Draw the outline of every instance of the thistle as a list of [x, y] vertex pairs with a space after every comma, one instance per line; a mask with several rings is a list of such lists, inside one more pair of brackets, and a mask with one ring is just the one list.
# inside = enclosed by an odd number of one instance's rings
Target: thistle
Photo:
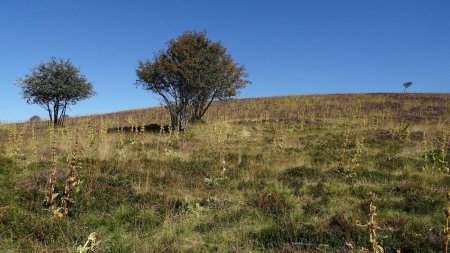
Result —
[[341, 154], [339, 163], [338, 167], [342, 169], [343, 168], [346, 166], [346, 155], [349, 142], [349, 137], [350, 133], [349, 129], [346, 129], [343, 135], [344, 135], [344, 140], [342, 144], [341, 150]]
[[77, 247], [76, 253], [84, 253], [93, 252], [98, 246], [100, 242], [98, 239], [98, 235], [95, 231], [88, 236], [88, 240], [82, 245]]
[[358, 137], [355, 142], [356, 148], [355, 152], [351, 161], [353, 164], [355, 168], [361, 167], [360, 166], [361, 159], [363, 152], [364, 142], [364, 138], [362, 137], [360, 138]]
[[447, 207], [444, 211], [446, 217], [446, 221], [443, 232], [444, 232], [444, 252], [447, 253], [448, 253], [448, 249], [450, 237], [450, 230], [449, 226], [450, 216], [450, 191], [448, 191], [446, 196], [447, 200]]
[[440, 165], [440, 170], [445, 172], [449, 172], [450, 168], [449, 170], [447, 163], [448, 162], [446, 158], [447, 156], [447, 148], [450, 142], [450, 133], [449, 129], [444, 129], [442, 133], [441, 139], [440, 142], [440, 148], [438, 161]]
[[70, 194], [74, 187], [78, 185], [78, 183], [76, 180], [76, 173], [79, 169], [78, 156], [79, 145], [78, 140], [78, 131], [76, 131], [75, 138], [75, 143], [72, 152], [72, 157], [69, 166], [69, 168], [63, 194], [62, 197], [62, 205], [63, 213], [64, 215], [68, 215], [69, 211], [69, 207], [72, 201], [70, 199]]
[[35, 126], [35, 124], [33, 121], [31, 124], [31, 139], [32, 145], [31, 143], [32, 152], [34, 156], [35, 159], [38, 160], [38, 155], [37, 138]]
[[375, 217], [377, 214], [376, 212], [377, 208], [375, 204], [376, 197], [375, 193], [369, 193], [370, 199], [369, 210], [369, 214], [367, 226], [369, 231], [369, 238], [370, 246], [369, 251], [371, 252], [378, 253], [382, 253], [384, 252], [383, 248], [379, 245], [378, 244], [377, 239], [377, 235], [376, 231], [378, 227], [376, 222]]
[[49, 209], [53, 216], [53, 217], [57, 218], [62, 217], [62, 215], [58, 207], [55, 210], [54, 201], [57, 197], [58, 197], [59, 193], [55, 193], [55, 189], [54, 186], [56, 181], [57, 165], [57, 152], [55, 140], [55, 134], [54, 130], [53, 125], [49, 128], [49, 135], [51, 142], [51, 163], [52, 171], [50, 175], [49, 182], [49, 188], [48, 195], [46, 199], [47, 204]]

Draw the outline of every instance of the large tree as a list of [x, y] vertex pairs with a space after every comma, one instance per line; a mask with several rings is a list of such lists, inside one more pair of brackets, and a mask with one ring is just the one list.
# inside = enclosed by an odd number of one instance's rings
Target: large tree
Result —
[[47, 110], [50, 120], [55, 125], [62, 125], [64, 120], [66, 111], [69, 106], [75, 104], [79, 101], [89, 98], [95, 94], [92, 83], [88, 82], [85, 76], [81, 75], [79, 69], [72, 64], [70, 60], [51, 58], [50, 62], [37, 65], [30, 74], [18, 80], [18, 84], [22, 89], [22, 94], [27, 103], [40, 105]]
[[209, 39], [204, 32], [186, 32], [177, 38], [169, 41], [165, 51], [159, 51], [151, 60], [141, 61], [136, 71], [138, 79], [135, 84], [161, 96], [162, 100], [170, 114], [172, 129], [182, 131], [189, 122], [200, 120], [214, 100], [221, 100], [233, 98], [237, 95], [237, 91], [251, 82], [246, 79], [247, 75], [245, 67], [235, 62], [220, 42], [214, 42]]

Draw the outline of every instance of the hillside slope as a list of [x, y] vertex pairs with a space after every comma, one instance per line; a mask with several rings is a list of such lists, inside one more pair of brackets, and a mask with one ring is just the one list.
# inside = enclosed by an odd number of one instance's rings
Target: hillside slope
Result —
[[[450, 112], [450, 94], [416, 93], [370, 93], [368, 94], [339, 94], [317, 95], [300, 95], [239, 99], [227, 101], [214, 102], [205, 115], [205, 120], [213, 121], [218, 119], [254, 121], [269, 119], [286, 120], [302, 120], [317, 119], [326, 121], [348, 119], [358, 117], [364, 117], [368, 120], [389, 119], [400, 121], [414, 122], [431, 120], [435, 120], [439, 117], [448, 117]], [[161, 123], [167, 123], [169, 119], [164, 107], [160, 106], [142, 109], [138, 109], [108, 113], [74, 117], [68, 119], [69, 123], [86, 120], [93, 122], [103, 119], [114, 122], [118, 125], [129, 125], [130, 118], [137, 120], [140, 124]]]
[[[203, 123], [191, 125], [184, 134], [144, 127], [152, 124], [165, 125], [167, 121], [163, 107], [71, 118], [65, 128], [48, 129], [44, 123], [8, 124], [0, 126], [0, 249], [22, 252], [68, 252], [85, 243], [90, 233], [96, 232], [100, 241], [95, 252], [349, 252], [371, 247], [367, 225], [370, 201], [376, 206], [377, 242], [387, 252], [438, 252], [443, 250], [446, 194], [450, 187], [450, 94], [348, 94], [295, 96], [248, 99], [214, 103]], [[63, 211], [65, 187], [71, 195], [66, 215]], [[56, 194], [51, 207], [47, 198], [52, 188]], [[50, 177], [54, 180], [53, 189], [49, 182]]]

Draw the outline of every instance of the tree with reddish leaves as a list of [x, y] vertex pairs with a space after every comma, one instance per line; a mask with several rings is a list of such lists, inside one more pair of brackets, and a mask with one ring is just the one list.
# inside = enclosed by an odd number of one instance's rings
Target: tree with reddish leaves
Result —
[[138, 79], [136, 85], [161, 96], [162, 100], [170, 115], [172, 130], [183, 131], [190, 122], [201, 120], [213, 101], [230, 99], [238, 95], [238, 90], [243, 88], [251, 82], [246, 79], [248, 75], [244, 66], [234, 62], [231, 56], [220, 42], [214, 42], [209, 39], [204, 32], [185, 32], [179, 37], [168, 42], [166, 50], [159, 51], [151, 60], [141, 61], [136, 71]]

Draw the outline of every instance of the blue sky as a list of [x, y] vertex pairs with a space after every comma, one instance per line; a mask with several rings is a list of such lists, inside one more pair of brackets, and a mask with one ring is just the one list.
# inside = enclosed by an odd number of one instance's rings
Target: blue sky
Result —
[[252, 97], [297, 94], [328, 93], [402, 92], [402, 82], [410, 80], [415, 83], [409, 90], [417, 92], [450, 92], [450, 0], [403, 0], [353, 1], [319, 0], [299, 1], [230, 0], [226, 1], [196, 0], [159, 1], [85, 0], [27, 0], [0, 0], [0, 121], [25, 120], [36, 114], [45, 117], [46, 113], [39, 106], [26, 104], [14, 82], [28, 73], [36, 64], [49, 61], [52, 56], [70, 59], [95, 86], [97, 96], [72, 107], [68, 114], [76, 115], [107, 112], [159, 105], [158, 96], [133, 87], [136, 78], [135, 71], [138, 61], [152, 56], [154, 52], [164, 48], [167, 41], [188, 30], [206, 31], [212, 40], [220, 40], [238, 62], [246, 65], [252, 85], [241, 91], [241, 97]]

